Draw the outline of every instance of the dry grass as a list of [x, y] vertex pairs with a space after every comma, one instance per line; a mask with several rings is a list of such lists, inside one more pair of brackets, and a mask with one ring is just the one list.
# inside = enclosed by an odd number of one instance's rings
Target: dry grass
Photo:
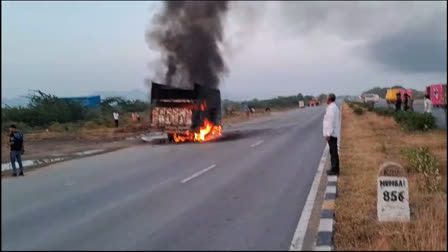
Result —
[[[447, 250], [447, 203], [446, 199], [447, 141], [446, 130], [437, 130], [424, 133], [403, 133], [392, 118], [382, 117], [370, 112], [366, 113], [361, 117], [355, 115], [345, 103], [342, 109], [343, 120], [342, 125], [341, 154], [341, 174], [338, 184], [339, 193], [336, 203], [335, 249], [340, 250]], [[376, 180], [379, 166], [386, 160], [396, 161], [402, 164], [407, 168], [407, 162], [400, 152], [403, 148], [411, 146], [426, 146], [439, 158], [442, 174], [438, 191], [431, 194], [421, 189], [424, 182], [420, 174], [409, 174], [411, 222], [402, 224], [398, 223], [381, 223], [377, 221], [376, 200], [377, 195]]]

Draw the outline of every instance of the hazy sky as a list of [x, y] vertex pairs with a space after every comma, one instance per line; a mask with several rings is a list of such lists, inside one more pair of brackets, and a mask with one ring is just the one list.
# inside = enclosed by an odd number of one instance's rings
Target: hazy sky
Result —
[[[340, 94], [357, 94], [374, 86], [383, 86], [399, 84], [421, 90], [429, 83], [446, 83], [447, 21], [446, 2], [319, 2], [232, 2], [227, 17], [223, 50], [229, 72], [223, 79], [220, 86], [223, 92], [245, 97], [271, 97], [280, 95], [333, 93]], [[161, 4], [157, 2], [77, 2], [67, 1], [63, 2], [2, 2], [2, 97], [13, 97], [26, 94], [29, 89], [38, 89], [61, 96], [74, 96], [91, 94], [96, 91], [109, 90], [123, 91], [138, 88], [145, 91], [144, 78], [150, 78], [153, 73], [151, 62], [157, 62], [158, 52], [150, 50], [145, 39], [145, 32], [151, 24], [152, 17]]]

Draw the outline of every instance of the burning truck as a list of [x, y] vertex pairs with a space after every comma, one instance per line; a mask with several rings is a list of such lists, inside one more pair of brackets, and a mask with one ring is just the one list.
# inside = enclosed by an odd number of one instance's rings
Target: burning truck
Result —
[[221, 101], [220, 90], [195, 84], [193, 89], [180, 89], [152, 82], [151, 93], [151, 129], [164, 131], [168, 136], [169, 142], [185, 142], [189, 141], [202, 142], [213, 140], [221, 136], [222, 132], [221, 117]]

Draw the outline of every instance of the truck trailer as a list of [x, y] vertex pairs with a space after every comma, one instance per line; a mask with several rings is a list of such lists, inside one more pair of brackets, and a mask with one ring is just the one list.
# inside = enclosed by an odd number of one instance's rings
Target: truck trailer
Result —
[[219, 90], [195, 84], [193, 89], [182, 89], [170, 87], [165, 85], [152, 82], [151, 95], [151, 129], [165, 132], [168, 136], [169, 142], [201, 141], [205, 141], [213, 139], [220, 136], [222, 130], [221, 119], [221, 99]]
[[391, 89], [388, 89], [386, 95], [386, 100], [388, 104], [395, 104], [395, 103], [397, 99], [397, 94], [399, 94], [403, 102], [405, 98], [405, 94], [409, 94], [408, 95], [412, 100], [413, 96], [413, 93], [411, 89], [395, 88]]
[[447, 90], [447, 85], [445, 84], [433, 84], [428, 86], [427, 86], [425, 91], [425, 95], [429, 95], [434, 107], [438, 107], [445, 108], [446, 110], [447, 104], [447, 100], [446, 96]]

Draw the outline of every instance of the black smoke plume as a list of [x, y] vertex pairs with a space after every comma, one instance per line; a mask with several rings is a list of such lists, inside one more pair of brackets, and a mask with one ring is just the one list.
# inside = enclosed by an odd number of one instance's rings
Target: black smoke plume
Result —
[[221, 78], [227, 71], [227, 69], [219, 47], [223, 39], [223, 19], [228, 9], [228, 1], [164, 1], [162, 11], [155, 16], [151, 28], [146, 34], [147, 41], [152, 47], [160, 52], [166, 71], [163, 77], [166, 85], [175, 86], [191, 86], [195, 83], [205, 86], [214, 87], [218, 87]]

